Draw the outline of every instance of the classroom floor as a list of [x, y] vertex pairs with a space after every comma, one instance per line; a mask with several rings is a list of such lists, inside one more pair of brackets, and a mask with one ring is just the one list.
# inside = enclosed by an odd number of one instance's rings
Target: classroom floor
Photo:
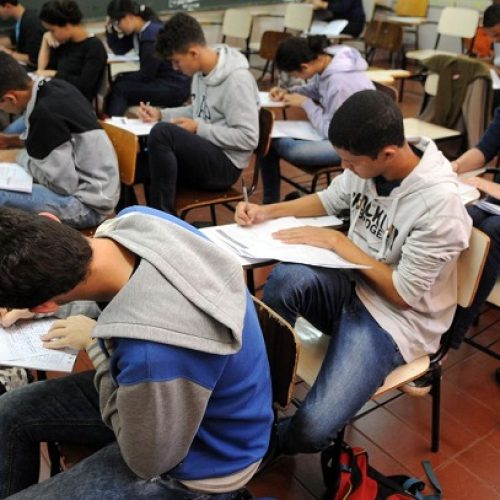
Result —
[[[431, 396], [416, 398], [398, 392], [388, 396], [397, 396], [393, 401], [356, 421], [346, 432], [346, 441], [351, 445], [362, 446], [368, 451], [371, 464], [385, 474], [402, 474], [415, 475], [425, 480], [420, 462], [425, 459], [430, 460], [444, 491], [444, 499], [467, 500], [500, 499], [500, 386], [494, 379], [494, 373], [500, 363], [492, 357], [464, 343], [458, 351], [452, 351], [444, 363], [441, 411], [441, 447], [438, 453], [430, 452], [430, 432]], [[280, 458], [270, 469], [251, 481], [249, 488], [255, 497], [275, 498], [281, 500], [305, 500], [320, 499], [324, 492], [318, 454]], [[500, 309], [487, 306], [480, 317], [478, 325], [471, 330], [478, 340], [500, 354]], [[401, 106], [404, 116], [416, 116], [421, 98], [421, 85], [416, 82], [406, 82], [404, 102]], [[232, 213], [223, 207], [217, 210], [219, 224], [232, 222]], [[257, 287], [263, 284], [270, 268], [262, 268], [255, 273]], [[192, 211], [188, 221], [208, 220], [208, 212]], [[303, 382], [297, 382], [295, 393], [298, 399], [302, 399], [308, 390]], [[300, 171], [284, 164], [285, 173], [300, 177]], [[261, 189], [253, 194], [253, 200], [261, 202]], [[89, 369], [89, 364], [80, 359], [79, 369]], [[42, 477], [46, 476], [47, 471], [45, 463], [42, 467]], [[294, 188], [285, 187], [283, 195]], [[290, 408], [287, 415], [295, 410]]]

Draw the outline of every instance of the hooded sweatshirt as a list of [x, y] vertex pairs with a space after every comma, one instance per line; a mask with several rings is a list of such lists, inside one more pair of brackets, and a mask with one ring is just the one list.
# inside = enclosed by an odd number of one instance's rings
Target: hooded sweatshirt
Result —
[[377, 194], [374, 180], [361, 178], [347, 170], [337, 177], [327, 189], [318, 194], [329, 215], [349, 207], [351, 220], [348, 238], [369, 255], [393, 268], [392, 280], [395, 288], [410, 308], [401, 310], [383, 298], [360, 276], [356, 275], [356, 293], [371, 315], [393, 338], [406, 362], [410, 362], [420, 356], [436, 352], [439, 346], [440, 337], [451, 325], [457, 302], [457, 278], [456, 261], [461, 251], [468, 247], [472, 224], [459, 195], [456, 175], [453, 171], [450, 164], [430, 139], [421, 138], [417, 147], [424, 151], [421, 161], [405, 179], [386, 197]]
[[247, 59], [237, 50], [224, 45], [219, 45], [214, 47], [218, 54], [218, 60], [216, 66], [205, 76], [200, 71], [193, 76], [191, 87], [192, 104], [188, 106], [162, 109], [162, 119], [167, 122], [173, 118], [184, 117], [193, 118], [198, 123], [197, 134], [223, 150], [226, 155], [237, 168], [243, 169], [247, 166], [253, 150], [257, 147], [259, 134], [259, 98], [258, 89], [254, 78], [250, 72]]
[[192, 227], [176, 218], [152, 209], [133, 207], [100, 226], [94, 237], [111, 239], [137, 255], [136, 269], [127, 283], [104, 309], [93, 332], [102, 342], [90, 346], [89, 353], [97, 369], [95, 382], [99, 393], [103, 421], [113, 429], [123, 457], [130, 469], [140, 477], [149, 479], [165, 473], [201, 491], [232, 491], [248, 481], [266, 451], [273, 419], [269, 369], [264, 342], [254, 307], [245, 286], [241, 266], [235, 259], [219, 249]]
[[50, 81], [39, 80], [34, 83], [31, 97], [26, 109], [25, 118], [27, 129], [22, 136], [25, 140], [26, 149], [21, 151], [17, 158], [17, 162], [30, 172], [35, 182], [60, 195], [74, 196], [88, 207], [104, 215], [111, 213], [117, 204], [120, 192], [120, 184], [117, 158], [113, 147], [106, 133], [100, 126], [90, 104], [74, 86], [62, 80], [56, 79]]
[[371, 90], [375, 88], [373, 84], [366, 75], [367, 63], [356, 49], [342, 45], [328, 47], [325, 52], [333, 56], [332, 60], [322, 73], [314, 75], [306, 85], [289, 87], [289, 92], [301, 94], [309, 98], [303, 106], [310, 122], [316, 130], [323, 138], [327, 139], [329, 126], [333, 116], [346, 99], [356, 92], [363, 90]]

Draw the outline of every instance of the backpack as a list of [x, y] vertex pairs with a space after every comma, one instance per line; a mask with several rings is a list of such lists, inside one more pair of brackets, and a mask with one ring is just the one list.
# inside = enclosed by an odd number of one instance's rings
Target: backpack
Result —
[[432, 485], [436, 491], [436, 495], [423, 496], [422, 491], [425, 487], [425, 483], [417, 478], [403, 475], [386, 476], [379, 472], [369, 465], [367, 452], [363, 449], [358, 447], [352, 448], [343, 442], [340, 446], [336, 445], [329, 447], [321, 453], [321, 462], [323, 477], [327, 490], [323, 500], [406, 500], [410, 499], [423, 500], [441, 500], [441, 487], [434, 474], [429, 461], [423, 461], [423, 467]]

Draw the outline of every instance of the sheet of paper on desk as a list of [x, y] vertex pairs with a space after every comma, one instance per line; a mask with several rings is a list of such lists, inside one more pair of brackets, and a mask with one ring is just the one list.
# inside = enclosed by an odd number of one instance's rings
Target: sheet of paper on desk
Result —
[[248, 227], [244, 227], [233, 224], [218, 227], [216, 231], [218, 236], [239, 255], [249, 258], [258, 258], [276, 260], [314, 265], [322, 267], [341, 268], [357, 268], [362, 267], [353, 264], [341, 258], [332, 251], [325, 249], [303, 244], [297, 245], [286, 244], [273, 238], [272, 234], [277, 231], [306, 225], [303, 220], [292, 217], [284, 217]]
[[147, 136], [150, 132], [155, 123], [146, 123], [139, 119], [134, 119], [122, 117], [111, 117], [105, 121], [117, 127], [127, 130], [138, 136]]
[[130, 62], [139, 62], [139, 55], [134, 52], [133, 52], [121, 55], [112, 53], [108, 53], [107, 58], [107, 62], [111, 64], [111, 63]]
[[271, 138], [281, 138], [288, 137], [305, 140], [314, 141], [319, 141], [324, 140], [316, 131], [310, 123], [311, 122], [300, 120], [278, 120], [274, 122], [271, 134]]
[[481, 200], [477, 202], [476, 201], [475, 206], [488, 213], [490, 213], [496, 215], [500, 215], [500, 205], [495, 204], [487, 201], [485, 200]]
[[0, 162], [0, 189], [27, 193], [31, 193], [32, 191], [33, 180], [31, 175], [19, 165], [15, 163]]
[[311, 35], [317, 35], [334, 36], [339, 35], [342, 31], [347, 25], [348, 21], [344, 19], [338, 19], [330, 22], [320, 21], [314, 21], [311, 26], [309, 33]]
[[275, 107], [281, 108], [285, 106], [284, 102], [280, 101], [272, 101], [269, 95], [269, 92], [265, 92], [261, 91], [259, 93], [259, 97], [260, 105], [265, 108], [277, 108]]
[[70, 372], [76, 359], [76, 353], [69, 350], [55, 350], [47, 349], [42, 346], [41, 336], [48, 332], [55, 320], [53, 319], [41, 319], [43, 320], [22, 321], [6, 329], [0, 327], [0, 365], [19, 366], [29, 368]]

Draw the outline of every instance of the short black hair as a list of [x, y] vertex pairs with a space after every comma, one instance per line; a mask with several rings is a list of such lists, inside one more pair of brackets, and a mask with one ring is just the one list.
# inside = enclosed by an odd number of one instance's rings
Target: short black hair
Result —
[[48, 24], [62, 27], [68, 24], [74, 25], [78, 25], [82, 22], [83, 16], [82, 12], [77, 2], [73, 0], [51, 0], [42, 5], [39, 16], [40, 20]]
[[27, 90], [31, 81], [24, 68], [10, 55], [0, 50], [0, 97], [3, 97], [8, 90]]
[[388, 95], [376, 90], [364, 90], [351, 95], [338, 109], [330, 122], [328, 137], [333, 146], [346, 150], [355, 155], [363, 155], [375, 159], [383, 148], [390, 145], [401, 147], [405, 144], [405, 139], [402, 114], [395, 102]]
[[278, 47], [276, 55], [276, 62], [278, 70], [288, 72], [301, 70], [301, 64], [308, 63], [316, 59], [320, 55], [326, 52], [324, 51], [330, 44], [329, 40], [324, 35], [314, 35], [306, 38], [302, 37], [292, 37], [282, 40]]
[[132, 0], [112, 0], [108, 5], [107, 10], [107, 14], [110, 19], [118, 21], [129, 14], [140, 17], [146, 21], [153, 20], [159, 20], [157, 14], [149, 7], [143, 4], [139, 4]]
[[162, 56], [169, 59], [175, 53], [187, 53], [189, 49], [192, 45], [197, 45], [206, 46], [206, 40], [202, 28], [196, 19], [184, 13], [177, 13], [165, 23], [163, 29], [159, 32], [156, 45], [156, 51]]
[[92, 255], [92, 250], [89, 243], [79, 231], [46, 217], [17, 209], [1, 207], [0, 212], [0, 307], [15, 308], [32, 308], [71, 290], [87, 277]]
[[7, 4], [12, 4], [10, 5], [17, 6], [19, 4], [18, 0], [0, 0], [0, 6], [3, 6]]
[[483, 27], [488, 28], [494, 27], [495, 25], [500, 24], [500, 4], [493, 4], [487, 8], [484, 12], [483, 17]]

